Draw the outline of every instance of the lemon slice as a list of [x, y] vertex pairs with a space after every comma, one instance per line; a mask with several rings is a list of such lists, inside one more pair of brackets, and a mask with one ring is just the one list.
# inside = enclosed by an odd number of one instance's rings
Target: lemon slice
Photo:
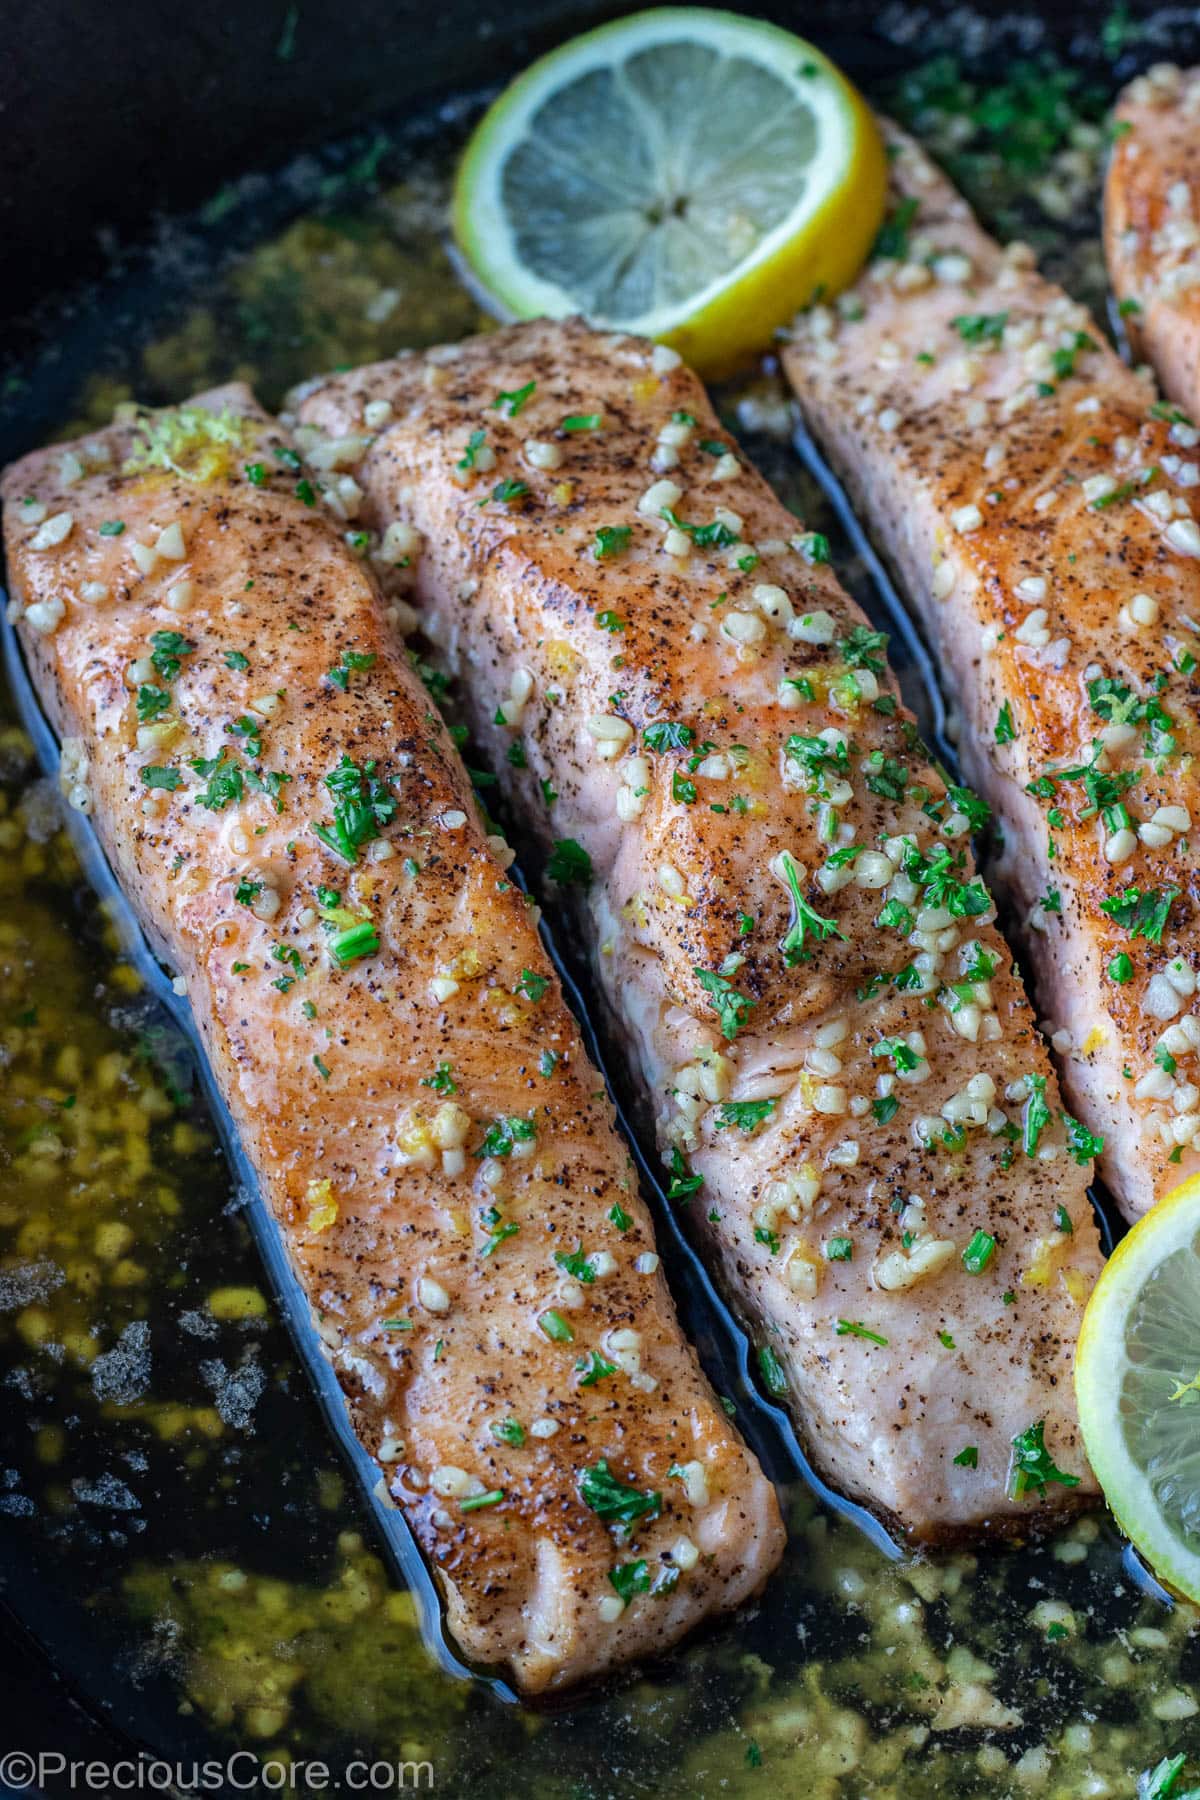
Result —
[[455, 186], [454, 227], [460, 249], [491, 307], [508, 318], [584, 314], [594, 323], [668, 341], [704, 374], [722, 373], [768, 342], [774, 329], [818, 295], [831, 296], [851, 281], [871, 248], [885, 205], [886, 161], [878, 129], [862, 98], [832, 63], [800, 37], [755, 19], [706, 8], [669, 7], [636, 14], [576, 38], [534, 64], [493, 103], [468, 144]]
[[1197, 1175], [1176, 1188], [1133, 1228], [1109, 1259], [1088, 1304], [1077, 1348], [1075, 1378], [1080, 1418], [1089, 1459], [1114, 1515], [1161, 1579], [1194, 1601], [1200, 1601], [1200, 1179]]

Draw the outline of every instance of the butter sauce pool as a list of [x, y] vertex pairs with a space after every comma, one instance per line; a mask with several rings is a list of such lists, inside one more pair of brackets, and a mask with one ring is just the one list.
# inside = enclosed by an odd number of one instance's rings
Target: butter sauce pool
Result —
[[[1103, 1515], [1081, 1518], [1046, 1545], [895, 1563], [797, 1478], [788, 1493], [791, 1541], [785, 1567], [757, 1608], [620, 1686], [549, 1715], [519, 1711], [441, 1673], [423, 1648], [411, 1599], [392, 1585], [364, 1510], [340, 1467], [286, 1333], [274, 1318], [229, 1172], [218, 1155], [186, 1050], [146, 997], [82, 879], [21, 732], [0, 728], [0, 998], [0, 1368], [7, 1389], [0, 1494], [10, 1605], [62, 1671], [159, 1756], [218, 1757], [247, 1748], [264, 1761], [430, 1765], [437, 1790], [482, 1798], [511, 1788], [515, 1768], [532, 1797], [812, 1795], [818, 1800], [1133, 1795], [1138, 1773], [1172, 1752], [1200, 1753], [1197, 1609], [1164, 1606], [1144, 1590]], [[443, 248], [448, 182], [475, 100], [297, 163], [271, 182], [250, 176], [165, 237], [157, 255], [92, 298], [93, 321], [63, 320], [53, 357], [8, 379], [6, 449], [28, 445], [33, 400], [52, 435], [105, 423], [122, 398], [164, 403], [240, 374], [271, 404], [306, 374], [486, 328]], [[1083, 299], [1099, 292], [1095, 188], [1106, 94], [1046, 65], [985, 86], [946, 59], [914, 68], [893, 100], [1007, 232], [1023, 226]], [[835, 561], [877, 611], [878, 600], [790, 449], [787, 406], [770, 367], [721, 393], [722, 409], [789, 504], [833, 538]], [[919, 663], [901, 654], [902, 679], [931, 734], [939, 723]]]

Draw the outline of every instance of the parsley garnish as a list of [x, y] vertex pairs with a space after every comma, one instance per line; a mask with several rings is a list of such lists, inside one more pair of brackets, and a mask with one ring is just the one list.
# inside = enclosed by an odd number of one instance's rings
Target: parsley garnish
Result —
[[887, 1347], [889, 1340], [885, 1337], [872, 1331], [860, 1322], [840, 1319], [836, 1320], [835, 1331], [836, 1336], [851, 1336], [865, 1340], [881, 1347]]
[[993, 314], [982, 313], [959, 315], [951, 321], [963, 341], [969, 343], [1000, 342], [1009, 316], [1007, 312]]
[[593, 877], [593, 869], [589, 853], [573, 838], [554, 839], [551, 855], [545, 867], [545, 876], [563, 886], [589, 887]]
[[344, 753], [338, 765], [325, 776], [324, 785], [334, 798], [332, 828], [315, 822], [312, 827], [316, 836], [336, 855], [351, 865], [357, 861], [359, 847], [380, 837], [380, 827], [395, 818], [398, 803], [385, 782], [376, 775], [377, 763], [373, 758], [360, 767]]
[[723, 1036], [732, 1042], [747, 1024], [750, 1012], [757, 1002], [735, 989], [730, 979], [717, 972], [694, 968], [693, 972], [708, 996], [708, 1004], [718, 1014]]
[[576, 1360], [575, 1369], [580, 1387], [591, 1387], [617, 1372], [617, 1365], [608, 1361], [597, 1350], [592, 1350]]
[[[497, 483], [492, 490], [490, 499], [507, 506], [527, 496], [530, 491], [527, 483], [518, 479], [508, 478]], [[479, 504], [486, 504], [486, 500]]]
[[151, 636], [151, 661], [162, 680], [169, 683], [179, 674], [182, 658], [194, 652], [196, 646], [175, 630], [157, 630]]
[[488, 1157], [505, 1158], [511, 1156], [515, 1143], [532, 1141], [536, 1135], [533, 1121], [524, 1117], [516, 1116], [497, 1119], [489, 1126], [481, 1143], [474, 1153], [477, 1158]]
[[608, 1571], [608, 1579], [626, 1607], [634, 1594], [650, 1591], [650, 1579], [647, 1562], [643, 1558], [633, 1562], [616, 1566]]
[[583, 1503], [600, 1518], [613, 1521], [626, 1529], [641, 1517], [656, 1517], [661, 1510], [661, 1495], [658, 1491], [643, 1492], [613, 1476], [606, 1459], [601, 1458], [593, 1466], [582, 1471], [578, 1479], [578, 1490]]
[[691, 727], [675, 721], [661, 721], [645, 728], [642, 733], [644, 742], [655, 752], [666, 752], [685, 748], [693, 743], [695, 734]]
[[182, 784], [182, 776], [177, 768], [151, 765], [143, 767], [140, 771], [141, 781], [150, 788], [176, 791]]
[[339, 663], [327, 671], [327, 679], [344, 693], [348, 691], [350, 677], [353, 672], [365, 672], [373, 667], [377, 659], [375, 653], [361, 653], [348, 649], [343, 651]]
[[1103, 1150], [1105, 1141], [1104, 1137], [1092, 1134], [1086, 1127], [1064, 1111], [1061, 1115], [1066, 1132], [1069, 1152], [1074, 1160], [1082, 1166], [1100, 1155]]
[[773, 1112], [777, 1103], [773, 1098], [738, 1102], [725, 1102], [720, 1107], [716, 1122], [716, 1129], [736, 1128], [746, 1135], [752, 1134]]
[[739, 541], [738, 534], [722, 521], [717, 520], [706, 524], [690, 523], [682, 520], [669, 508], [663, 508], [661, 515], [673, 527], [688, 535], [697, 548], [726, 548]]
[[536, 390], [536, 380], [532, 380], [516, 391], [501, 391], [493, 403], [494, 408], [501, 411], [509, 418], [516, 417]]
[[1101, 902], [1101, 910], [1127, 931], [1134, 938], [1141, 937], [1155, 944], [1161, 943], [1171, 907], [1180, 890], [1176, 888], [1143, 892], [1135, 887], [1129, 887], [1122, 894]]
[[1042, 1495], [1049, 1484], [1057, 1484], [1071, 1489], [1079, 1485], [1079, 1478], [1062, 1472], [1057, 1468], [1044, 1444], [1045, 1420], [1031, 1426], [1011, 1440], [1014, 1453], [1011, 1486], [1013, 1497], [1020, 1498], [1032, 1490]]
[[593, 544], [593, 555], [600, 560], [618, 555], [628, 548], [632, 537], [632, 527], [627, 526], [598, 527]]
[[790, 967], [803, 959], [806, 936], [811, 933], [817, 942], [833, 938], [845, 941], [845, 935], [833, 920], [819, 915], [805, 898], [801, 890], [799, 872], [791, 855], [785, 851], [780, 854], [780, 861], [792, 900], [792, 921], [780, 947], [785, 963]]

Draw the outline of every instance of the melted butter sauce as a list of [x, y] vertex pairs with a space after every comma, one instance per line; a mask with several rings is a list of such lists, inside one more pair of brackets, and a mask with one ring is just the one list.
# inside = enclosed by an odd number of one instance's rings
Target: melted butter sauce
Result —
[[[0, 1512], [13, 1609], [67, 1674], [162, 1756], [250, 1747], [263, 1757], [431, 1761], [440, 1791], [491, 1796], [519, 1763], [524, 1790], [540, 1797], [805, 1795], [820, 1800], [1132, 1795], [1138, 1773], [1172, 1751], [1200, 1752], [1197, 1609], [1165, 1607], [1146, 1592], [1104, 1515], [1081, 1517], [1045, 1545], [894, 1562], [798, 1479], [789, 1490], [790, 1546], [784, 1567], [759, 1605], [622, 1684], [556, 1713], [524, 1713], [440, 1672], [422, 1646], [411, 1598], [391, 1583], [364, 1512], [341, 1470], [293, 1350], [267, 1299], [230, 1173], [217, 1152], [186, 1049], [146, 997], [81, 875], [20, 730], [0, 721], [0, 1378], [5, 1386]], [[270, 405], [307, 374], [466, 334], [488, 324], [457, 280], [443, 243], [449, 175], [474, 101], [390, 135], [382, 132], [220, 194], [167, 250], [106, 297], [104, 335], [66, 331], [57, 361], [9, 378], [6, 450], [28, 445], [28, 396], [49, 396], [54, 436], [105, 423], [122, 398], [164, 403], [239, 375]], [[1058, 277], [1094, 301], [1099, 267], [1093, 231], [1103, 100], [1056, 76], [975, 89], [945, 63], [917, 70], [894, 100], [1005, 232], [1030, 227]], [[789, 504], [834, 540], [835, 563], [871, 608], [879, 600], [791, 450], [788, 404], [771, 364], [719, 395], [723, 412]], [[1028, 156], [1006, 154], [1001, 97], [1035, 111]], [[940, 719], [911, 648], [900, 652], [909, 697], [934, 737]]]

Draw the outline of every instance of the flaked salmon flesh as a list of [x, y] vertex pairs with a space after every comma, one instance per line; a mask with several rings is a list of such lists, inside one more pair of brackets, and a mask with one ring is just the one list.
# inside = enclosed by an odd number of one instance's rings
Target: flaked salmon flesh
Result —
[[5, 537], [14, 613], [38, 691], [63, 740], [62, 782], [71, 802], [91, 814], [127, 896], [187, 991], [210, 1059], [346, 1395], [354, 1427], [441, 1581], [451, 1632], [472, 1659], [507, 1667], [526, 1692], [559, 1687], [667, 1647], [698, 1621], [753, 1594], [780, 1558], [783, 1534], [774, 1491], [741, 1441], [681, 1334], [625, 1147], [498, 839], [485, 839], [469, 784], [439, 714], [389, 632], [375, 580], [318, 498], [287, 438], [237, 386], [165, 414], [132, 416], [76, 444], [32, 453], [3, 477]]
[[1071, 1388], [1072, 1347], [1100, 1256], [1086, 1191], [1089, 1135], [1064, 1114], [1049, 1061], [968, 847], [980, 803], [934, 773], [886, 670], [884, 644], [834, 578], [822, 539], [800, 529], [722, 430], [701, 385], [671, 351], [573, 323], [541, 322], [317, 382], [300, 396], [297, 442], [315, 470], [346, 458], [403, 624], [421, 625], [454, 675], [478, 748], [546, 862], [550, 889], [578, 920], [656, 1135], [671, 1191], [754, 1339], [767, 1385], [788, 1403], [829, 1478], [923, 1539], [983, 1528], [1015, 1530], [1095, 1491], [1079, 1442]]
[[1200, 530], [1193, 504], [1200, 475], [1200, 432], [1118, 358], [1084, 308], [1039, 275], [1026, 246], [999, 247], [920, 148], [894, 132], [892, 211], [876, 255], [854, 290], [798, 320], [783, 361], [808, 422], [903, 583], [958, 712], [963, 769], [996, 813], [1002, 845], [989, 874], [1011, 899], [1070, 1110], [1104, 1146], [1099, 1167], [1128, 1219], [1200, 1166], [1200, 1005], [1197, 1000], [1195, 820], [1200, 819], [1195, 773], [1200, 685]]

